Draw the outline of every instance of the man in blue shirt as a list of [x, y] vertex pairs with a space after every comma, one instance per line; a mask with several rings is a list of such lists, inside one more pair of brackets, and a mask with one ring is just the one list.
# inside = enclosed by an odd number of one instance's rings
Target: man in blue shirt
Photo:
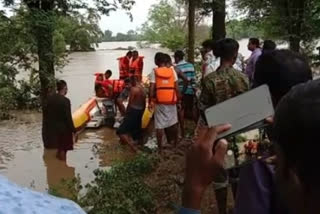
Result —
[[184, 60], [185, 55], [183, 51], [179, 50], [174, 53], [175, 64], [176, 63], [175, 69], [178, 75], [178, 79], [179, 89], [182, 96], [182, 108], [178, 111], [179, 116], [179, 120], [181, 131], [181, 137], [183, 138], [185, 137], [184, 128], [184, 118], [186, 117], [192, 119], [197, 123], [198, 117], [198, 110], [196, 106], [196, 95], [195, 97], [196, 89], [196, 76], [195, 69], [194, 65]]

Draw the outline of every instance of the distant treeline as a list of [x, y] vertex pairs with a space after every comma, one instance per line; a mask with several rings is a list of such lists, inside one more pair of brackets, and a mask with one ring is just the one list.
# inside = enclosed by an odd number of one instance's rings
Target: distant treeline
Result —
[[101, 39], [102, 42], [119, 41], [139, 41], [141, 37], [140, 36], [137, 32], [133, 30], [129, 30], [126, 34], [122, 33], [118, 33], [114, 36], [113, 37], [113, 32], [109, 30], [106, 30], [104, 33], [104, 34]]

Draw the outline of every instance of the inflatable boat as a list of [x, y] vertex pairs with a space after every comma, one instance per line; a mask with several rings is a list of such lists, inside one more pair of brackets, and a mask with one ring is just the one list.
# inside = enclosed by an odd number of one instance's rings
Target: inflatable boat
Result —
[[75, 128], [78, 130], [85, 128], [98, 128], [104, 125], [108, 125], [113, 126], [114, 120], [115, 122], [116, 112], [116, 108], [113, 100], [93, 97], [94, 98], [91, 98], [85, 103], [78, 108], [72, 115]]
[[[72, 115], [75, 128], [78, 130], [85, 128], [98, 128], [102, 126], [108, 126], [113, 127], [117, 113], [116, 107], [114, 101], [110, 99], [106, 99], [93, 97], [86, 102], [77, 109]], [[142, 119], [142, 127], [143, 129], [147, 128], [153, 116], [153, 112], [146, 108]]]

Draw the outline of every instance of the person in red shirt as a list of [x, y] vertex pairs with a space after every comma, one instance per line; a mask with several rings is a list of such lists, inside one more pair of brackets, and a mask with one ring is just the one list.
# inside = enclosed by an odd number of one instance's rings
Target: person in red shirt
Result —
[[95, 82], [96, 86], [98, 84], [102, 86], [105, 92], [107, 98], [108, 97], [112, 97], [113, 95], [113, 81], [109, 79], [112, 75], [112, 71], [111, 70], [107, 70], [104, 75], [104, 79], [101, 78], [101, 75], [103, 78], [103, 75], [102, 74], [98, 74], [98, 75]]

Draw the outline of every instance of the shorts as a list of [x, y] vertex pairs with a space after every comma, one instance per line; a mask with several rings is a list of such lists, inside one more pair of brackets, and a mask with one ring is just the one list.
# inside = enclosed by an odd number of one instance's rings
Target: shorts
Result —
[[183, 94], [182, 103], [182, 108], [185, 112], [185, 117], [190, 118], [188, 119], [192, 119], [193, 115], [193, 111], [195, 107], [196, 109], [196, 99], [195, 95], [189, 95], [185, 94], [184, 96]]
[[117, 135], [122, 135], [127, 134], [131, 136], [134, 140], [141, 138], [142, 126], [142, 119], [144, 112], [144, 108], [143, 110], [139, 110], [128, 107], [128, 108], [123, 121], [117, 131]]

